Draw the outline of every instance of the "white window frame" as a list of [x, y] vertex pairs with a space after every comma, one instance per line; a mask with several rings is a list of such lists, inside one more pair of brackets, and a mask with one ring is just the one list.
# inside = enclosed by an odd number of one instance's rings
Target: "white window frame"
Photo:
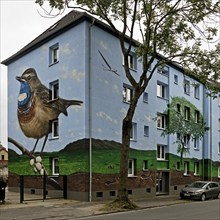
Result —
[[147, 171], [148, 169], [148, 160], [143, 160], [143, 171]]
[[58, 98], [59, 96], [59, 80], [54, 80], [56, 81], [50, 82], [49, 86], [51, 93], [50, 101], [51, 100], [53, 100]]
[[184, 135], [183, 139], [184, 137], [184, 148], [185, 148], [189, 149], [190, 147], [190, 135]]
[[168, 93], [167, 95], [168, 90], [168, 86], [165, 84], [158, 82], [157, 85], [157, 97], [164, 98], [162, 99], [167, 99]]
[[194, 175], [198, 176], [199, 174], [199, 162], [194, 162]]
[[157, 145], [157, 160], [165, 160], [166, 152], [166, 146], [164, 145]]
[[220, 141], [218, 144], [218, 154], [220, 154]]
[[148, 103], [148, 94], [149, 93], [145, 92], [143, 94], [143, 101], [144, 103]]
[[160, 129], [165, 129], [166, 128], [167, 120], [166, 122], [167, 118], [166, 120], [166, 115], [162, 114], [158, 114], [157, 117], [157, 128]]
[[59, 137], [59, 122], [58, 118], [49, 122], [52, 124], [50, 125], [51, 127], [50, 139], [58, 139]]
[[145, 125], [144, 128], [144, 135], [145, 137], [149, 137], [149, 126]]
[[188, 95], [190, 95], [190, 81], [188, 80], [184, 80], [184, 93]]
[[132, 141], [136, 141], [137, 139], [137, 123], [133, 122], [132, 123], [132, 127], [130, 133], [130, 140]]
[[133, 159], [129, 159], [128, 162], [128, 177], [133, 177], [135, 173], [135, 167], [134, 169], [135, 164], [135, 160]]
[[59, 44], [57, 43], [55, 44], [49, 48], [49, 65], [51, 65], [55, 64], [59, 62]]
[[220, 178], [220, 166], [218, 166], [218, 178]]
[[[59, 175], [59, 158], [57, 157], [53, 158], [52, 159], [52, 175]], [[58, 168], [58, 173], [57, 171]]]
[[188, 161], [184, 161], [184, 175], [189, 175], [189, 171], [190, 165]]
[[194, 149], [197, 150], [199, 150], [199, 145], [200, 141], [198, 137], [194, 137], [196, 138], [193, 138], [194, 145]]
[[130, 103], [132, 99], [133, 93], [133, 89], [131, 87], [124, 84], [123, 87], [123, 102], [128, 103]]
[[184, 119], [187, 121], [191, 120], [190, 119], [190, 108], [186, 106], [184, 108]]
[[197, 83], [194, 87], [194, 96], [196, 99], [200, 99], [200, 85], [198, 84]]
[[[130, 53], [128, 55], [128, 67], [132, 70], [137, 71], [137, 58], [134, 52], [130, 51]], [[123, 66], [124, 64], [124, 57], [122, 54]]]
[[199, 123], [200, 121], [200, 112], [197, 110], [196, 109], [194, 115], [195, 119], [195, 123]]

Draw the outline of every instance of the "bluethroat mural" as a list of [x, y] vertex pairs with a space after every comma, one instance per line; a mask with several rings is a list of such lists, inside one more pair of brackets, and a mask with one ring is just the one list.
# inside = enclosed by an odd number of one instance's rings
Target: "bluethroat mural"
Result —
[[20, 89], [18, 97], [18, 102], [17, 115], [20, 127], [26, 137], [36, 139], [36, 142], [33, 148], [32, 152], [34, 152], [36, 148], [37, 144], [40, 139], [44, 137], [43, 145], [41, 149], [41, 154], [43, 151], [49, 134], [51, 129], [50, 127], [51, 121], [56, 120], [61, 113], [67, 116], [67, 108], [72, 105], [80, 105], [84, 102], [77, 100], [67, 100], [62, 98], [58, 96], [54, 99], [51, 99], [51, 95], [52, 91], [42, 84], [34, 68], [27, 68], [21, 76], [17, 76], [16, 78], [20, 83]]

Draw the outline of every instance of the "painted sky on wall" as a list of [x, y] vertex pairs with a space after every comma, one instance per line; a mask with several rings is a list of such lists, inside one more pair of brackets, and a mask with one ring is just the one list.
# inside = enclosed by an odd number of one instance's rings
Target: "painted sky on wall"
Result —
[[[55, 17], [49, 17], [45, 15], [41, 7], [35, 4], [35, 0], [15, 0], [0, 0], [0, 25], [1, 29], [0, 34], [0, 62], [6, 59], [15, 53], [26, 45], [40, 34], [46, 29], [53, 25], [56, 21], [61, 19], [65, 14], [69, 13], [70, 9], [66, 9], [64, 13]], [[0, 141], [3, 146], [7, 147], [7, 83], [7, 68], [3, 65], [1, 65], [0, 84]]]

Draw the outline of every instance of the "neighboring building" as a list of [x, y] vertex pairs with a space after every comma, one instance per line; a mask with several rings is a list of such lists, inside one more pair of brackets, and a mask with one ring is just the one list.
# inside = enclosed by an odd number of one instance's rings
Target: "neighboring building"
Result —
[[3, 180], [3, 181], [7, 181], [8, 177], [8, 152], [1, 144], [0, 142], [0, 181]]
[[[85, 13], [72, 11], [22, 49], [2, 63], [8, 66], [8, 101], [9, 105], [8, 120], [9, 136], [31, 151], [35, 143], [34, 139], [25, 136], [19, 126], [17, 118], [17, 97], [20, 90], [19, 103], [25, 101], [29, 94], [20, 88], [20, 83], [16, 80], [16, 76], [20, 76], [28, 68], [34, 68], [43, 84], [52, 90], [51, 100], [56, 100], [57, 96], [67, 99], [75, 99], [83, 101], [82, 107], [70, 106], [68, 110], [68, 117], [62, 114], [50, 123], [50, 134], [42, 155], [44, 165], [49, 175], [58, 180], [63, 175], [67, 175], [67, 197], [81, 200], [114, 198], [117, 196], [118, 178], [122, 121], [132, 96], [132, 88], [124, 73], [122, 57], [119, 41], [112, 30], [105, 24]], [[131, 197], [153, 196], [159, 194], [177, 194], [182, 186], [195, 180], [210, 179], [220, 180], [220, 139], [219, 135], [220, 125], [220, 94], [216, 100], [209, 97], [205, 86], [195, 79], [183, 74], [183, 69], [171, 63], [155, 73], [148, 86], [138, 103], [134, 117], [131, 138], [131, 147], [128, 164], [128, 175], [129, 193]], [[209, 129], [201, 140], [188, 141], [189, 154], [185, 155], [181, 165], [175, 142], [177, 137], [173, 134], [165, 137], [160, 136], [166, 125], [166, 117], [164, 113], [168, 104], [172, 101], [172, 97], [183, 97], [191, 103], [195, 105], [203, 116]], [[17, 175], [29, 175], [34, 174], [26, 158], [13, 152], [13, 157], [9, 157], [9, 186], [14, 187], [18, 186]], [[140, 73], [142, 66], [136, 57], [133, 48], [130, 57], [130, 67], [134, 77]], [[119, 75], [107, 70], [102, 55]], [[25, 187], [32, 190], [38, 187], [34, 181], [30, 185]], [[16, 147], [9, 143], [9, 148], [19, 152]], [[41, 140], [36, 151], [40, 151]], [[35, 111], [40, 112], [42, 108]]]

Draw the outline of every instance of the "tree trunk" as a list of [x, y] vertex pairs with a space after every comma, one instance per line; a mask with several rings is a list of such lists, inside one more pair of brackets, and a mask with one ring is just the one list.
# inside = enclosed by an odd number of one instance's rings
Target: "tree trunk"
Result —
[[130, 133], [132, 126], [132, 119], [130, 119], [127, 117], [125, 117], [123, 121], [122, 130], [122, 145], [121, 150], [120, 167], [120, 171], [119, 176], [120, 180], [119, 182], [118, 199], [122, 201], [128, 201], [128, 186], [127, 182], [128, 176], [128, 159], [130, 143]]

